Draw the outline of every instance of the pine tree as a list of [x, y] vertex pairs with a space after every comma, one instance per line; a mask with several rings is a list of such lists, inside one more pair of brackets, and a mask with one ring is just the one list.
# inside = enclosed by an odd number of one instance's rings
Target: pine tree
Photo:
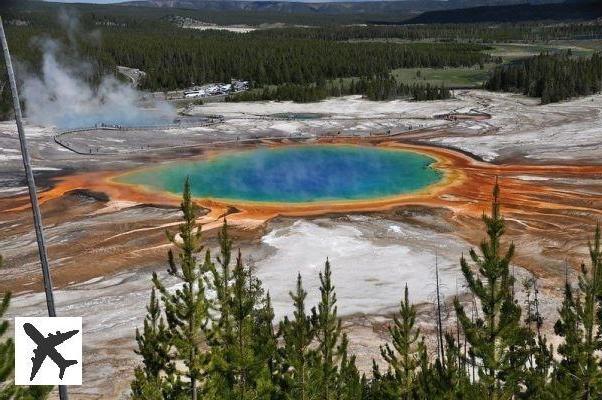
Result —
[[178, 378], [176, 385], [193, 400], [197, 400], [199, 388], [202, 388], [208, 363], [208, 355], [200, 349], [205, 342], [205, 329], [209, 321], [209, 312], [210, 302], [205, 294], [207, 265], [197, 261], [195, 254], [203, 250], [201, 242], [201, 229], [196, 226], [196, 208], [191, 198], [189, 179], [186, 179], [181, 206], [184, 222], [179, 226], [178, 236], [168, 233], [168, 239], [179, 251], [177, 258], [171, 249], [168, 253], [168, 274], [182, 282], [182, 287], [173, 293], [167, 289], [156, 274], [152, 275], [155, 287], [160, 293], [168, 326], [169, 340], [174, 349], [171, 353], [174, 363], [181, 361], [186, 368], [183, 372], [179, 367], [175, 372]]
[[424, 336], [423, 336], [420, 343], [418, 344], [417, 351], [419, 363], [419, 371], [416, 378], [416, 390], [417, 394], [416, 398], [421, 399], [437, 399], [439, 395], [435, 383], [437, 379], [435, 368], [431, 364]]
[[510, 245], [506, 251], [502, 252], [500, 240], [504, 232], [504, 221], [500, 213], [499, 187], [496, 181], [493, 192], [492, 211], [491, 216], [482, 215], [487, 231], [488, 239], [481, 242], [480, 249], [482, 254], [478, 255], [474, 249], [470, 249], [470, 256], [475, 265], [474, 270], [462, 255], [461, 268], [469, 290], [479, 300], [482, 316], [473, 321], [469, 318], [460, 302], [456, 299], [454, 304], [457, 315], [470, 348], [469, 352], [477, 362], [478, 382], [474, 383], [480, 390], [484, 398], [495, 400], [509, 397], [514, 393], [518, 393], [528, 355], [525, 349], [529, 331], [520, 325], [521, 309], [512, 296], [513, 277], [510, 273], [509, 267], [514, 251], [514, 245]]
[[[209, 383], [210, 389], [210, 397], [216, 397], [220, 392], [223, 398], [229, 398], [231, 391], [235, 384], [235, 378], [231, 360], [229, 358], [230, 352], [228, 348], [234, 340], [234, 334], [231, 322], [230, 300], [232, 272], [231, 267], [231, 255], [232, 241], [229, 237], [227, 219], [218, 233], [218, 240], [220, 247], [220, 254], [217, 258], [217, 265], [212, 263], [210, 268], [212, 275], [212, 288], [215, 293], [215, 301], [211, 307], [212, 321], [208, 336], [211, 352], [210, 375]], [[208, 251], [205, 259], [208, 263], [211, 258]]]
[[[10, 338], [0, 341], [0, 399], [31, 400], [41, 400], [47, 397], [52, 388], [47, 386], [33, 386], [29, 387], [15, 386], [13, 379], [15, 355], [14, 341]], [[3, 318], [9, 306], [12, 295], [10, 291], [3, 293], [0, 302], [0, 319]], [[0, 323], [0, 339], [4, 336], [9, 328], [9, 320], [2, 320]], [[0, 270], [3, 266], [3, 259], [0, 254]]]
[[[542, 333], [543, 316], [540, 314], [539, 305], [539, 292], [536, 278], [527, 278], [523, 284], [527, 294], [525, 323], [531, 332], [528, 342], [529, 351], [529, 357], [525, 377], [525, 392], [522, 394], [523, 398], [543, 398], [546, 394], [549, 388], [550, 371], [553, 363], [553, 349], [551, 345], [548, 348], [547, 339]], [[532, 327], [533, 323], [535, 324], [535, 332]]]
[[[269, 334], [272, 329], [273, 313], [270, 302], [266, 301], [264, 308], [259, 308], [263, 300], [263, 291], [261, 283], [243, 263], [241, 255], [239, 251], [233, 273], [232, 297], [230, 297], [235, 340], [231, 348], [233, 350], [231, 354], [235, 371], [236, 383], [234, 392], [237, 398], [242, 399], [269, 398], [271, 391], [269, 369], [267, 362], [271, 355], [264, 346], [270, 345], [273, 349], [274, 336]], [[262, 326], [260, 332], [256, 332], [255, 326], [259, 322]], [[267, 336], [265, 328], [269, 324], [269, 330]], [[265, 359], [262, 355], [266, 355]]]
[[[17, 389], [11, 381], [14, 368], [14, 344], [13, 339], [9, 338], [0, 343], [0, 382], [3, 386], [0, 392], [0, 398], [11, 398]], [[10, 291], [3, 294], [3, 296], [0, 305], [0, 318], [2, 318], [6, 312], [9, 306], [11, 297], [12, 295]], [[0, 324], [0, 337], [4, 336], [9, 327], [9, 323], [7, 320], [3, 320]], [[2, 258], [0, 255], [0, 265], [2, 262]]]
[[260, 303], [260, 307], [255, 313], [255, 320], [253, 342], [254, 352], [257, 359], [257, 363], [262, 367], [259, 372], [256, 385], [260, 397], [281, 397], [283, 384], [283, 378], [281, 369], [282, 363], [281, 356], [278, 347], [278, 333], [274, 328], [274, 320], [275, 316], [271, 300], [269, 291]]
[[416, 317], [416, 310], [414, 305], [409, 302], [408, 288], [406, 283], [404, 291], [404, 299], [400, 302], [399, 315], [394, 316], [393, 326], [388, 327], [392, 343], [392, 347], [387, 344], [381, 347], [380, 351], [382, 356], [387, 363], [395, 379], [397, 398], [404, 400], [411, 399], [415, 384], [417, 370], [419, 365], [418, 342], [420, 335], [420, 329], [415, 327]]
[[394, 391], [395, 382], [391, 373], [386, 373], [383, 375], [380, 371], [379, 366], [373, 358], [372, 363], [371, 379], [368, 381], [365, 377], [361, 378], [364, 385], [363, 394], [363, 400], [398, 400], [396, 394]]
[[166, 325], [162, 316], [159, 302], [154, 287], [151, 292], [151, 297], [147, 308], [147, 312], [142, 333], [136, 328], [136, 340], [139, 348], [134, 352], [142, 357], [142, 366], [138, 366], [133, 373], [135, 377], [131, 384], [132, 394], [132, 399], [145, 400], [158, 400], [169, 397], [170, 389], [169, 382], [174, 379], [175, 367], [170, 356], [170, 349], [169, 338]]
[[574, 378], [579, 372], [582, 361], [580, 345], [583, 340], [583, 335], [579, 325], [578, 318], [575, 308], [575, 297], [572, 286], [567, 278], [565, 283], [564, 298], [561, 308], [559, 310], [559, 319], [554, 326], [554, 331], [556, 335], [564, 338], [564, 342], [558, 346], [558, 354], [563, 358], [555, 365], [552, 384], [553, 391], [564, 396], [558, 398], [567, 398], [578, 392], [579, 382]]
[[571, 388], [569, 392], [581, 399], [587, 400], [598, 398], [602, 395], [602, 371], [600, 367], [600, 359], [596, 352], [602, 349], [602, 333], [600, 328], [602, 324], [602, 288], [600, 272], [602, 265], [601, 232], [597, 224], [593, 242], [589, 244], [589, 252], [591, 265], [589, 271], [583, 263], [579, 280], [579, 295], [574, 294], [567, 281], [565, 289], [565, 297], [560, 312], [560, 318], [555, 325], [555, 333], [566, 340], [557, 349], [562, 358], [555, 372], [555, 387], [567, 386]]
[[306, 314], [305, 301], [307, 293], [303, 288], [301, 275], [299, 274], [297, 278], [296, 291], [289, 293], [294, 305], [293, 319], [291, 320], [286, 315], [280, 325], [280, 332], [284, 343], [283, 354], [283, 361], [286, 372], [285, 376], [288, 384], [289, 389], [286, 395], [288, 399], [308, 400], [312, 398], [315, 391], [315, 387], [312, 372], [315, 367], [316, 357], [316, 351], [310, 347], [314, 339], [315, 335], [314, 325], [310, 316]]
[[342, 400], [360, 400], [363, 392], [362, 379], [356, 365], [356, 355], [350, 355], [348, 351], [348, 337], [344, 334], [341, 339], [341, 343], [338, 347], [338, 352], [341, 356], [339, 369], [338, 398]]
[[239, 253], [237, 257], [233, 275], [232, 296], [228, 297], [231, 303], [230, 308], [232, 312], [232, 323], [234, 335], [234, 342], [230, 344], [230, 354], [233, 365], [236, 384], [234, 388], [235, 398], [247, 399], [254, 383], [252, 379], [254, 355], [252, 351], [253, 329], [254, 322], [253, 317], [253, 313], [257, 300], [254, 284], [245, 270]]
[[336, 297], [335, 288], [332, 282], [332, 275], [329, 261], [327, 259], [324, 271], [319, 273], [321, 298], [316, 309], [312, 309], [312, 320], [314, 324], [318, 359], [316, 371], [317, 377], [315, 384], [318, 389], [318, 399], [323, 400], [331, 400], [339, 398], [341, 383], [340, 373], [342, 368], [351, 368], [346, 363], [354, 364], [354, 358], [348, 358], [347, 351], [347, 339], [346, 334], [342, 333], [341, 322], [337, 315]]
[[269, 296], [265, 296], [260, 281], [242, 261], [242, 256], [239, 252], [232, 270], [230, 266], [232, 241], [230, 241], [226, 222], [219, 234], [221, 252], [218, 258], [218, 268], [213, 267], [213, 287], [216, 293], [216, 300], [213, 310], [217, 313], [213, 317], [213, 326], [210, 333], [211, 359], [210, 386], [210, 396], [226, 399], [268, 399], [277, 391], [274, 382], [277, 378], [276, 339], [273, 329], [273, 312]]
[[475, 398], [470, 382], [468, 373], [462, 351], [462, 346], [459, 340], [450, 332], [445, 332], [445, 353], [446, 359], [445, 364], [441, 363], [441, 367], [437, 369], [437, 380], [439, 388], [443, 392], [441, 398], [451, 399]]

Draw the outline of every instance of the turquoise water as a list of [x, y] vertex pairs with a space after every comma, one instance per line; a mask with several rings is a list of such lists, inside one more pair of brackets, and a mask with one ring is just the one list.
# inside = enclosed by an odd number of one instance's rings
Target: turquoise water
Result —
[[296, 203], [341, 200], [363, 200], [411, 193], [439, 181], [442, 176], [441, 172], [431, 167], [435, 160], [428, 156], [408, 151], [354, 146], [297, 146], [272, 149], [260, 149], [221, 155], [206, 161], [182, 162], [136, 172], [119, 178], [120, 182], [142, 185], [152, 190], [181, 193], [185, 177], [190, 176], [192, 193], [195, 197], [263, 202], [285, 202]]

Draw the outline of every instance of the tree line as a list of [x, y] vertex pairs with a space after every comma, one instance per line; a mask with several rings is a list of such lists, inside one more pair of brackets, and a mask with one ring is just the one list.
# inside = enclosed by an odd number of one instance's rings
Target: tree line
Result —
[[417, 101], [451, 99], [451, 91], [443, 85], [438, 86], [427, 83], [416, 83], [408, 84], [398, 81], [392, 76], [388, 74], [383, 76], [355, 78], [347, 80], [339, 79], [328, 82], [322, 81], [315, 84], [286, 84], [275, 86], [267, 86], [227, 96], [225, 101], [230, 102], [263, 101], [275, 100], [280, 101], [292, 101], [302, 103], [319, 101], [331, 97], [336, 97], [350, 95], [361, 95], [370, 100], [377, 101], [405, 98]]
[[[594, 34], [601, 35], [602, 24], [598, 21], [581, 22], [569, 21], [560, 23], [531, 21], [504, 23], [453, 23], [405, 24], [404, 20], [415, 16], [415, 13], [400, 10], [393, 13], [378, 11], [372, 13], [324, 14], [319, 11], [309, 13], [268, 11], [236, 10], [221, 8], [218, 3], [213, 3], [218, 9], [206, 9], [200, 10], [177, 8], [134, 7], [122, 5], [98, 4], [60, 4], [27, 0], [15, 0], [3, 6], [2, 12], [3, 18], [7, 21], [13, 20], [26, 21], [33, 25], [50, 27], [64, 9], [79, 15], [83, 26], [94, 28], [100, 26], [126, 26], [133, 28], [150, 30], [159, 26], [164, 30], [175, 26], [181, 18], [189, 18], [204, 22], [225, 25], [244, 24], [254, 26], [269, 24], [286, 24], [285, 29], [272, 29], [273, 34], [308, 31], [295, 34], [305, 37], [319, 31], [330, 39], [336, 35], [338, 40], [345, 40], [363, 38], [397, 38], [411, 40], [450, 40], [501, 41], [510, 40], [533, 41], [544, 41], [562, 39], [576, 39]], [[318, 27], [297, 29], [295, 26]]]
[[271, 36], [293, 38], [309, 38], [325, 40], [347, 41], [358, 40], [401, 40], [418, 41], [433, 40], [459, 42], [485, 43], [515, 41], [530, 42], [547, 42], [551, 40], [566, 40], [586, 38], [596, 39], [602, 36], [602, 24], [598, 20], [589, 22], [572, 22], [555, 24], [536, 22], [506, 23], [456, 23], [440, 24], [436, 23], [412, 25], [396, 24], [382, 24], [362, 26], [354, 25], [336, 25], [315, 27], [311, 28], [293, 27], [281, 29], [260, 30], [250, 33], [255, 36]]
[[[323, 79], [381, 74], [396, 68], [413, 67], [450, 67], [471, 66], [491, 62], [491, 57], [483, 52], [488, 47], [463, 43], [352, 43], [334, 38], [314, 37], [310, 28], [304, 34], [291, 36], [286, 33], [290, 28], [261, 30], [245, 34], [222, 31], [204, 31], [180, 28], [172, 23], [173, 15], [156, 18], [146, 16], [153, 9], [135, 8], [139, 13], [124, 13], [128, 7], [78, 5], [75, 9], [82, 12], [65, 23], [65, 14], [60, 14], [52, 3], [26, 2], [22, 8], [9, 9], [4, 17], [8, 39], [15, 58], [26, 65], [34, 73], [40, 72], [41, 60], [40, 39], [51, 38], [64, 45], [67, 53], [76, 54], [80, 61], [91, 63], [92, 75], [113, 74], [117, 65], [137, 68], [147, 73], [147, 79], [142, 82], [142, 88], [154, 91], [180, 89], [191, 85], [230, 80], [236, 78], [254, 81], [258, 84], [313, 83]], [[49, 15], [39, 10], [55, 10]]]
[[409, 44], [375, 43], [354, 43], [301, 39], [287, 39], [247, 37], [235, 34], [216, 34], [208, 33], [203, 35], [183, 36], [176, 39], [163, 36], [139, 38], [135, 34], [121, 41], [119, 49], [111, 50], [116, 63], [137, 67], [147, 72], [147, 79], [142, 82], [142, 87], [151, 90], [165, 90], [185, 87], [195, 83], [227, 81], [232, 77], [253, 81], [257, 85], [276, 85], [288, 83], [301, 84], [315, 83], [327, 79], [381, 75], [397, 68], [424, 67], [448, 67], [471, 66], [489, 62], [490, 56], [481, 52], [482, 47], [462, 44], [415, 43]]
[[240, 252], [235, 253], [226, 223], [219, 233], [219, 251], [217, 257], [203, 249], [200, 230], [195, 226], [196, 212], [186, 181], [181, 208], [184, 218], [178, 232], [168, 236], [176, 251], [168, 253], [168, 273], [182, 283], [176, 291], [169, 290], [158, 275], [153, 275], [153, 287], [143, 328], [135, 333], [141, 360], [131, 385], [133, 399], [298, 399], [302, 400], [385, 399], [596, 399], [602, 396], [601, 338], [602, 316], [602, 254], [599, 226], [590, 245], [590, 264], [582, 266], [577, 288], [566, 279], [564, 299], [553, 331], [561, 343], [554, 349], [541, 329], [544, 316], [540, 312], [536, 280], [525, 286], [530, 295], [524, 307], [515, 298], [515, 280], [510, 268], [515, 248], [502, 242], [505, 223], [500, 211], [499, 186], [495, 185], [490, 215], [483, 215], [486, 237], [477, 250], [473, 249], [460, 259], [461, 270], [469, 293], [473, 299], [469, 308], [456, 297], [454, 301], [456, 327], [437, 326], [437, 351], [433, 358], [417, 325], [417, 310], [409, 301], [409, 288], [405, 288], [398, 311], [389, 327], [390, 341], [381, 347], [382, 365], [375, 363], [370, 377], [359, 372], [337, 312], [337, 298], [329, 260], [320, 273], [320, 297], [317, 305], [309, 309], [300, 275], [290, 295], [294, 312], [276, 322], [269, 293], [265, 291], [252, 269], [243, 262]]
[[173, 27], [175, 20], [181, 18], [191, 18], [199, 21], [221, 25], [235, 25], [242, 24], [256, 26], [264, 24], [285, 24], [295, 26], [315, 26], [339, 24], [365, 23], [369, 19], [388, 19], [393, 21], [397, 20], [396, 16], [387, 15], [382, 13], [334, 15], [315, 13], [292, 13], [273, 11], [242, 9], [228, 9], [228, 3], [212, 2], [216, 7], [212, 9], [197, 10], [189, 8], [174, 8], [131, 6], [120, 4], [56, 3], [37, 0], [5, 0], [1, 5], [3, 19], [16, 16], [23, 20], [32, 20], [37, 24], [49, 25], [53, 23], [57, 15], [66, 10], [78, 15], [85, 21], [86, 25], [136, 26], [145, 29], [159, 25], [168, 25]]
[[[92, 25], [99, 35], [72, 34], [55, 24], [40, 22], [34, 18], [29, 22], [24, 15], [8, 24], [6, 29], [13, 56], [17, 62], [17, 75], [22, 77], [26, 73], [40, 74], [42, 61], [41, 38], [50, 38], [64, 45], [60, 58], [67, 64], [87, 65], [88, 73], [84, 78], [94, 85], [106, 74], [116, 74], [116, 66], [121, 65], [137, 68], [147, 73], [140, 83], [142, 89], [153, 91], [165, 91], [185, 88], [192, 85], [213, 82], [228, 82], [232, 77], [252, 81], [256, 86], [289, 84], [309, 86], [323, 81], [341, 78], [378, 76], [388, 74], [392, 69], [416, 67], [456, 67], [480, 65], [492, 61], [491, 56], [484, 53], [485, 46], [463, 43], [413, 43], [351, 42], [331, 40], [246, 35], [229, 32], [206, 31], [202, 32], [161, 25], [144, 26], [134, 22], [130, 25], [110, 24]], [[6, 88], [0, 92], [0, 109], [6, 117], [10, 111], [10, 93]], [[89, 16], [81, 20], [82, 26], [90, 26]], [[95, 16], [95, 24], [105, 20]], [[5, 71], [4, 64], [0, 60], [0, 68]], [[77, 37], [77, 42], [73, 44], [72, 37]], [[28, 21], [25, 25], [17, 21]]]
[[[199, 21], [224, 25], [243, 24], [254, 26], [276, 23], [289, 25], [281, 28], [263, 29], [251, 33], [253, 35], [266, 36], [278, 36], [302, 38], [316, 38], [328, 40], [382, 39], [467, 41], [482, 42], [527, 41], [571, 40], [589, 37], [593, 39], [602, 35], [602, 23], [596, 20], [583, 22], [571, 21], [556, 23], [531, 21], [500, 23], [450, 23], [404, 24], [399, 15], [372, 14], [350, 15], [326, 15], [315, 12], [311, 14], [240, 10], [215, 10], [171, 9], [147, 7], [136, 7], [95, 4], [59, 4], [25, 0], [14, 1], [14, 6], [3, 9], [3, 17], [5, 21], [24, 21], [33, 26], [43, 27], [47, 30], [56, 28], [57, 16], [65, 9], [78, 15], [84, 28], [93, 29], [100, 27], [121, 27], [151, 31], [155, 29], [168, 30], [178, 27], [182, 18], [188, 18]], [[403, 16], [413, 16], [408, 13]]]
[[[239, 78], [251, 81], [259, 88], [276, 85], [283, 87], [266, 89], [248, 96], [303, 101], [323, 98], [337, 89], [322, 88], [321, 82], [342, 78], [363, 77], [373, 89], [380, 84], [380, 90], [356, 91], [370, 98], [389, 98], [394, 91], [420, 99], [445, 97], [445, 90], [418, 85], [410, 89], [397, 86], [395, 90], [382, 90], [390, 85], [383, 80], [376, 81], [369, 77], [386, 75], [394, 68], [429, 67], [435, 68], [471, 66], [500, 61], [485, 53], [490, 47], [470, 42], [516, 40], [600, 35], [601, 26], [598, 22], [555, 25], [531, 24], [501, 24], [493, 26], [478, 24], [388, 25], [348, 26], [336, 25], [311, 28], [286, 27], [279, 29], [258, 30], [247, 34], [183, 29], [173, 23], [180, 16], [202, 18], [190, 10], [167, 11], [145, 8], [98, 5], [78, 5], [68, 8], [77, 12], [76, 35], [72, 27], [67, 29], [57, 6], [51, 3], [25, 1], [2, 12], [13, 56], [17, 61], [17, 75], [22, 76], [26, 68], [28, 73], [40, 73], [42, 54], [40, 44], [44, 38], [51, 38], [64, 45], [63, 59], [70, 63], [87, 63], [89, 72], [85, 78], [94, 85], [103, 75], [116, 74], [116, 65], [123, 65], [140, 69], [148, 74], [140, 83], [143, 90], [164, 91], [184, 88], [193, 85]], [[4, 118], [11, 114], [10, 94], [6, 85], [0, 92], [0, 113]], [[566, 91], [552, 83], [548, 92]], [[422, 41], [418, 43], [399, 43], [405, 40]], [[559, 97], [553, 92], [549, 98]]]
[[519, 92], [531, 97], [540, 97], [542, 104], [557, 102], [579, 96], [589, 95], [597, 93], [602, 89], [602, 53], [596, 53], [590, 57], [573, 57], [571, 51], [558, 54], [551, 54], [543, 53], [537, 56], [506, 65], [498, 66], [492, 71], [488, 80], [484, 85], [485, 89], [497, 91]]
[[602, 16], [602, 10], [597, 3], [580, 0], [573, 0], [547, 4], [509, 4], [489, 5], [447, 10], [438, 10], [428, 11], [417, 16], [408, 21], [409, 24], [452, 23], [491, 23], [533, 21], [554, 21], [558, 22], [579, 20], [594, 21]]

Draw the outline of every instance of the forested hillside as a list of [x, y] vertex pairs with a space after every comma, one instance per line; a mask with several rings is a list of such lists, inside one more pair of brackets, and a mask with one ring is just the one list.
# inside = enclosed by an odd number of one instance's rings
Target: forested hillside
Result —
[[[97, 83], [102, 75], [114, 74], [117, 64], [137, 68], [146, 73], [146, 78], [141, 81], [141, 88], [153, 91], [181, 89], [192, 85], [238, 78], [251, 81], [254, 86], [291, 84], [296, 85], [311, 85], [338, 78], [368, 78], [387, 75], [392, 69], [410, 67], [450, 67], [483, 65], [493, 59], [483, 51], [488, 47], [466, 43], [410, 43], [354, 42], [316, 37], [305, 38], [293, 32], [289, 35], [283, 32], [288, 29], [262, 30], [243, 35], [224, 31], [202, 31], [178, 28], [167, 18], [154, 19], [145, 15], [108, 14], [105, 8], [76, 16], [77, 33], [72, 31], [73, 27], [60, 22], [64, 16], [58, 12], [51, 18], [26, 2], [23, 7], [13, 9], [5, 15], [6, 29], [13, 56], [18, 62], [20, 74], [26, 70], [34, 74], [40, 71], [44, 44], [48, 38], [60, 44], [58, 51], [67, 64], [86, 64], [86, 81]], [[10, 104], [7, 90], [2, 92], [2, 108], [7, 113]]]
[[[436, 0], [368, 1], [342, 1], [322, 2], [308, 1], [304, 2], [298, 1], [252, 1], [228, 0], [224, 1], [206, 0], [136, 0], [124, 2], [124, 5], [181, 9], [209, 10], [214, 11], [229, 11], [236, 10], [268, 12], [325, 15], [342, 15], [347, 14], [360, 15], [364, 14], [373, 15], [377, 14], [384, 15], [410, 15], [425, 11], [451, 9], [490, 5], [520, 4], [525, 0], [450, 0], [442, 1]], [[531, 3], [551, 3], [559, 2], [563, 0], [531, 0]]]
[[[283, 27], [257, 30], [246, 34], [180, 28], [174, 21], [186, 18], [203, 22], [260, 24], [272, 21], [300, 24], [306, 23], [304, 14], [284, 14], [280, 20], [276, 14], [241, 11], [179, 10], [158, 8], [79, 4], [66, 6], [47, 2], [21, 1], [3, 9], [2, 14], [13, 56], [17, 62], [17, 71], [20, 76], [26, 72], [36, 74], [40, 71], [44, 44], [49, 38], [59, 45], [60, 58], [69, 64], [86, 65], [85, 79], [93, 84], [98, 82], [102, 76], [116, 74], [116, 66], [121, 65], [142, 70], [147, 74], [140, 84], [142, 89], [153, 91], [180, 89], [193, 85], [239, 78], [251, 81], [253, 86], [263, 90], [246, 95], [250, 98], [281, 98], [288, 93], [290, 98], [314, 99], [335, 93], [361, 93], [373, 99], [390, 98], [391, 92], [402, 93], [415, 98], [438, 98], [445, 95], [446, 90], [436, 94], [432, 87], [412, 84], [412, 88], [381, 82], [395, 68], [413, 68], [482, 67], [501, 61], [487, 54], [489, 47], [478, 42], [532, 41], [594, 37], [602, 34], [602, 23], [543, 24], [529, 23], [519, 24], [371, 25], [365, 26], [347, 25], [347, 17], [329, 16], [332, 25], [314, 26], [328, 22], [316, 16], [311, 27]], [[372, 83], [363, 86], [331, 85], [329, 89], [324, 83], [342, 78], [352, 78]], [[10, 111], [9, 91], [1, 92], [0, 111], [4, 116]], [[393, 87], [397, 89], [383, 91], [383, 87]], [[289, 85], [274, 89], [273, 85]], [[378, 86], [379, 90], [366, 90]]]
[[515, 41], [528, 42], [546, 42], [552, 40], [566, 40], [602, 37], [602, 22], [578, 22], [569, 24], [527, 23], [504, 23], [495, 25], [483, 23], [479, 24], [439, 24], [417, 25], [385, 24], [361, 26], [330, 26], [326, 27], [274, 29], [265, 31], [257, 31], [251, 34], [256, 35], [267, 35], [286, 38], [299, 38], [344, 41], [361, 40], [391, 40], [396, 39], [412, 41], [432, 40], [457, 42], [462, 41], [477, 43], [486, 42], [484, 43]]
[[548, 4], [537, 5], [527, 4], [512, 5], [485, 6], [463, 9], [427, 12], [406, 22], [416, 24], [449, 23], [468, 23], [501, 22], [537, 21], [550, 20], [556, 21], [577, 20], [594, 20], [602, 16], [602, 9], [599, 2], [578, 2], [574, 3]]
[[[76, 43], [69, 43], [69, 35], [59, 21], [59, 14], [52, 20], [42, 13], [27, 8], [15, 10], [6, 16], [8, 38], [15, 57], [35, 70], [39, 67], [41, 56], [40, 47], [35, 45], [35, 38], [50, 37], [70, 46], [84, 60], [92, 63], [97, 73], [112, 72], [117, 64], [144, 70], [148, 77], [142, 84], [143, 88], [151, 90], [169, 90], [207, 82], [224, 81], [234, 77], [253, 81], [258, 84], [313, 83], [323, 79], [370, 76], [385, 73], [394, 68], [415, 67], [471, 66], [490, 62], [490, 57], [482, 52], [483, 46], [459, 43], [358, 43], [312, 36], [312, 30], [308, 30], [308, 37], [288, 35], [280, 29], [253, 32], [245, 35], [220, 31], [201, 31], [179, 28], [166, 19], [152, 20], [143, 16], [123, 16], [118, 11], [115, 16], [95, 12], [77, 16], [81, 32]], [[87, 32], [97, 31], [99, 40], [88, 40]]]
[[[105, 18], [117, 23], [121, 22], [129, 24], [133, 21], [144, 23], [152, 21], [167, 20], [173, 16], [187, 17], [217, 24], [247, 24], [251, 25], [272, 24], [308, 25], [316, 26], [338, 24], [364, 23], [372, 19], [381, 19], [389, 21], [397, 21], [406, 19], [412, 15], [405, 13], [395, 13], [391, 15], [380, 13], [345, 13], [336, 15], [311, 12], [285, 13], [267, 9], [262, 10], [244, 9], [233, 7], [227, 7], [228, 2], [213, 1], [220, 7], [208, 8], [200, 10], [181, 8], [158, 8], [143, 6], [139, 7], [116, 4], [59, 3], [36, 0], [14, 0], [10, 2], [0, 2], [3, 17], [18, 14], [23, 15], [23, 11], [30, 16], [36, 16], [41, 19], [45, 17], [48, 23], [52, 23], [54, 15], [66, 9], [72, 10], [82, 18]], [[243, 0], [242, 4], [252, 4]]]
[[556, 102], [574, 97], [598, 93], [602, 88], [602, 55], [598, 53], [589, 58], [574, 58], [569, 51], [561, 54], [551, 55], [545, 54], [507, 65], [499, 66], [495, 68], [485, 86], [488, 90], [518, 92], [533, 97], [540, 97], [542, 104]]

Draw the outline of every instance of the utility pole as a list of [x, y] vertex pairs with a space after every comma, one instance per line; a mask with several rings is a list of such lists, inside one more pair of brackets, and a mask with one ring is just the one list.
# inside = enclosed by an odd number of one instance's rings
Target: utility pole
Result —
[[443, 332], [441, 312], [440, 293], [439, 275], [438, 258], [438, 250], [436, 250], [435, 261], [436, 283], [436, 290], [437, 312], [438, 339], [438, 345], [440, 349], [441, 359], [441, 365], [445, 368], [445, 360], [443, 337]]
[[[9, 50], [3, 25], [2, 19], [0, 16], [0, 36], [9, 80], [12, 94], [13, 104], [20, 145], [24, 168], [26, 173], [27, 182], [32, 209], [36, 236], [40, 261], [42, 269], [44, 287], [48, 312], [49, 317], [56, 317], [53, 293], [53, 287], [49, 267], [47, 251], [45, 243], [41, 214], [38, 201], [35, 183], [30, 163], [30, 158], [22, 121], [22, 115], [16, 82]], [[59, 386], [59, 392], [60, 400], [68, 400], [67, 386]]]

